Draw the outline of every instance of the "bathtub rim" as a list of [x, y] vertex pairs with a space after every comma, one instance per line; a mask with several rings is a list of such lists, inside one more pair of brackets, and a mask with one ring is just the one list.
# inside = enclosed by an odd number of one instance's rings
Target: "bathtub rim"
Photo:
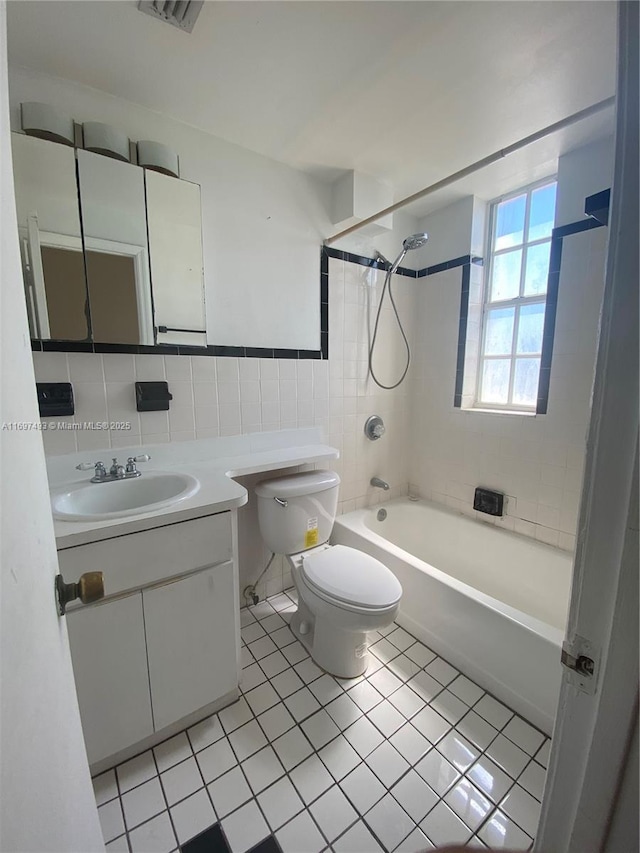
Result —
[[[565, 639], [566, 627], [562, 629], [524, 612], [452, 576], [392, 542], [365, 524], [365, 517], [390, 506], [421, 505], [443, 512], [456, 518], [477, 525], [481, 522], [441, 504], [421, 498], [417, 500], [406, 497], [401, 497], [391, 501], [355, 510], [336, 517], [334, 528], [339, 525], [372, 541], [375, 545], [383, 550], [391, 550], [394, 555], [421, 571], [425, 571], [436, 579], [460, 593], [473, 599], [503, 617], [555, 645], [560, 650]], [[571, 553], [531, 539], [535, 545], [552, 552], [566, 555], [571, 560]], [[492, 527], [492, 533], [514, 536], [520, 541], [529, 539], [513, 532]], [[569, 587], [567, 599], [571, 596]], [[402, 601], [399, 610], [402, 612]]]

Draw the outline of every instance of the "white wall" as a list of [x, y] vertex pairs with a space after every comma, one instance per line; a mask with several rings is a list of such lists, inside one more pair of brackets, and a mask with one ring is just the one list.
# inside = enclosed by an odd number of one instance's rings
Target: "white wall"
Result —
[[[480, 485], [506, 492], [508, 498], [505, 517], [499, 521], [476, 513], [477, 518], [566, 549], [574, 548], [578, 508], [603, 285], [607, 232], [606, 227], [567, 237], [564, 241], [548, 414], [532, 416], [459, 410], [453, 407], [461, 281], [461, 269], [450, 270], [419, 280], [417, 318], [421, 332], [416, 353], [418, 375], [413, 404], [412, 465], [410, 489], [471, 515], [474, 489]], [[593, 176], [597, 174], [598, 189], [609, 187], [611, 178], [606, 172], [606, 164], [611, 164], [611, 140], [608, 147], [592, 146], [563, 156], [559, 168], [559, 199], [580, 198], [595, 190]], [[435, 234], [440, 226], [435, 213], [425, 225]], [[452, 210], [443, 211], [443, 224], [450, 223]], [[584, 213], [578, 212], [572, 221], [584, 219]]]
[[560, 226], [585, 219], [584, 206], [586, 197], [611, 187], [613, 171], [613, 160], [614, 152], [612, 138], [605, 138], [570, 152], [560, 157], [558, 163], [558, 183], [555, 225]]
[[418, 230], [427, 232], [429, 236], [428, 244], [415, 253], [419, 261], [418, 268], [435, 265], [471, 253], [471, 238], [473, 226], [474, 196], [467, 196], [439, 210], [435, 214], [429, 215], [419, 220]]
[[319, 349], [319, 252], [323, 237], [332, 231], [328, 216], [329, 188], [298, 171], [142, 107], [81, 85], [13, 67], [9, 73], [12, 128], [19, 129], [19, 104], [24, 101], [43, 101], [79, 121], [96, 120], [110, 123], [124, 130], [132, 139], [153, 139], [169, 145], [180, 154], [181, 176], [202, 186], [204, 264], [209, 341], [215, 344], [278, 348]]

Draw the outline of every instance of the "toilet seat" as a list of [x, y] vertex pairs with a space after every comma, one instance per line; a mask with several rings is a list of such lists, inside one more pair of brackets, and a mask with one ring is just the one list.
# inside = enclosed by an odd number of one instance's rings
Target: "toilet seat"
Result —
[[398, 580], [383, 563], [359, 550], [341, 545], [336, 545], [302, 554], [301, 572], [305, 583], [321, 597], [342, 607], [373, 611], [385, 610], [396, 605], [401, 600], [402, 588]]

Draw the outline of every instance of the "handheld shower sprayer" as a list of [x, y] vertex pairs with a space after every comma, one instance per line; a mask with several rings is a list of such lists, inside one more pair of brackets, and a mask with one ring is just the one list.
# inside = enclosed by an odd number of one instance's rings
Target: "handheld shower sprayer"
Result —
[[[377, 312], [368, 355], [368, 366], [369, 372], [375, 383], [380, 387], [387, 390], [392, 390], [399, 386], [405, 378], [409, 368], [411, 359], [410, 346], [400, 319], [392, 292], [391, 281], [393, 275], [397, 270], [408, 251], [417, 249], [425, 245], [429, 239], [426, 232], [411, 235], [404, 240], [402, 250], [391, 266], [385, 257], [378, 252], [376, 254], [376, 261], [381, 260], [385, 262], [388, 267]], [[383, 300], [387, 290], [398, 325], [403, 338], [407, 354], [407, 363], [400, 378], [395, 384], [387, 385], [380, 382], [373, 371], [373, 358]]]

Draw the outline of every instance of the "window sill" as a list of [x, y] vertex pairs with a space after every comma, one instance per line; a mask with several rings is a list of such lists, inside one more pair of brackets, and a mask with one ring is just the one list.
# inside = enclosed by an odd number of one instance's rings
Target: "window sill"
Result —
[[515, 416], [535, 417], [538, 413], [534, 411], [519, 410], [499, 409], [475, 407], [459, 407], [457, 410], [462, 412], [500, 415]]

